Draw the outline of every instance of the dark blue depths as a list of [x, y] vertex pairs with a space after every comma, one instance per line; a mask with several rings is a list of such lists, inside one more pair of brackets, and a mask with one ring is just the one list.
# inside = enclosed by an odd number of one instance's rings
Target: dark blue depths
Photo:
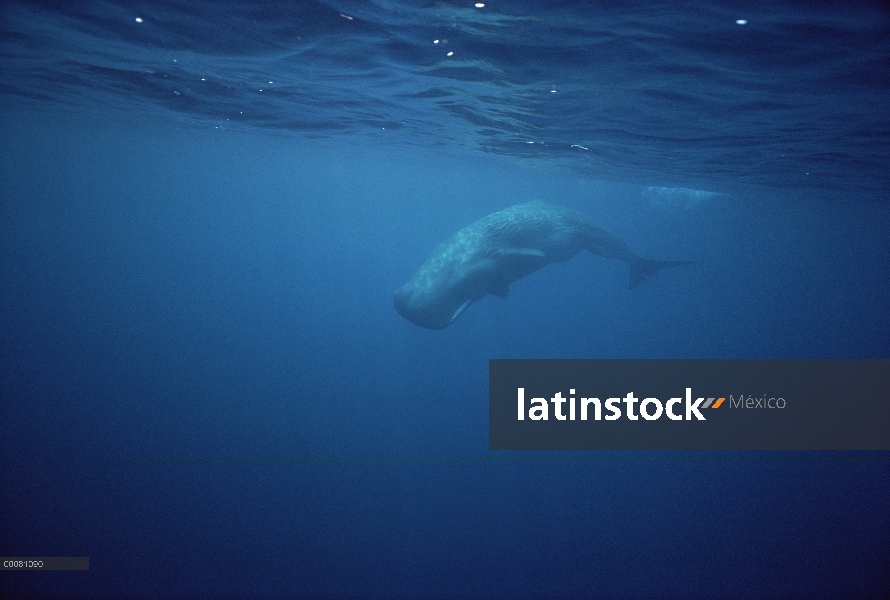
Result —
[[[548, 17], [521, 3], [482, 16], [452, 2], [412, 9], [393, 3], [298, 3], [289, 29], [278, 5], [242, 3], [230, 20], [171, 2], [158, 7], [96, 4], [84, 14], [53, 5], [11, 4], [3, 12], [5, 62], [0, 140], [0, 553], [9, 556], [90, 556], [89, 572], [2, 573], [0, 592], [11, 598], [572, 597], [736, 597], [879, 598], [890, 589], [890, 464], [885, 453], [497, 453], [487, 450], [487, 360], [500, 357], [886, 358], [890, 353], [886, 118], [873, 108], [887, 99], [885, 71], [868, 69], [887, 46], [881, 11], [835, 16], [791, 7], [740, 27], [732, 5], [674, 15], [665, 7], [645, 16], [616, 5], [597, 15], [559, 3]], [[626, 265], [585, 253], [514, 283], [508, 299], [485, 297], [443, 332], [418, 329], [393, 311], [392, 296], [442, 239], [485, 214], [531, 199], [568, 205], [593, 216], [646, 257], [697, 260], [628, 291]], [[802, 58], [786, 77], [820, 92], [805, 99], [774, 86], [781, 67], [767, 60], [779, 39]], [[295, 68], [307, 89], [258, 89], [267, 71], [282, 81]], [[449, 66], [428, 40], [434, 34], [473, 59]], [[716, 195], [654, 196], [649, 186], [709, 190]], [[838, 36], [860, 40], [856, 55], [841, 54], [829, 41]], [[137, 12], [151, 27], [125, 36]], [[31, 42], [56, 38], [55, 58]], [[730, 37], [741, 27], [751, 27], [754, 43]], [[543, 20], [561, 36], [531, 35]], [[747, 46], [735, 76], [726, 61]], [[216, 88], [199, 90], [202, 72]]]

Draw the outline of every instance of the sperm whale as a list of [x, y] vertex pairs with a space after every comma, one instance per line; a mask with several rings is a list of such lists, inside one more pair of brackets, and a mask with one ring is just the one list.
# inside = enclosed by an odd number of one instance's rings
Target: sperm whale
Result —
[[439, 246], [408, 282], [394, 293], [394, 307], [399, 314], [417, 325], [432, 329], [443, 329], [455, 321], [470, 304], [490, 294], [506, 298], [511, 283], [551, 263], [566, 261], [583, 249], [600, 256], [622, 260], [630, 264], [630, 289], [634, 288], [661, 269], [692, 264], [689, 260], [671, 261], [645, 259], [636, 254], [622, 239], [597, 225], [584, 213], [561, 206], [536, 201], [513, 206], [489, 215], [464, 228]]

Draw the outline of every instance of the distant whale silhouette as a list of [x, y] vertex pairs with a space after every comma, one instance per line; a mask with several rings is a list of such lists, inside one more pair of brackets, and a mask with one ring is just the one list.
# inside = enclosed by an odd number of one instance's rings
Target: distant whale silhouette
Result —
[[662, 268], [687, 265], [694, 261], [666, 261], [645, 259], [633, 252], [622, 239], [596, 225], [584, 214], [568, 208], [536, 201], [514, 206], [487, 216], [462, 229], [450, 239], [439, 246], [407, 283], [394, 293], [394, 307], [399, 314], [417, 325], [432, 329], [443, 329], [452, 323], [472, 303], [490, 294], [506, 298], [509, 291], [509, 284], [551, 263], [566, 261], [583, 249], [595, 254], [628, 262], [630, 266], [630, 289], [634, 288]]

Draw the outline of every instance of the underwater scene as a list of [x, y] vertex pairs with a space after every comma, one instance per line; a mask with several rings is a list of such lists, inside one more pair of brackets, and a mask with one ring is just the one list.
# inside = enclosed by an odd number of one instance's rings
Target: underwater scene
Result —
[[89, 557], [89, 570], [0, 573], [0, 597], [12, 599], [361, 598], [890, 598], [890, 439], [881, 451], [508, 451], [489, 448], [489, 359], [890, 359], [890, 10], [886, 3], [537, 1], [390, 0], [52, 1], [5, 0], [0, 6], [0, 549], [2, 557]]

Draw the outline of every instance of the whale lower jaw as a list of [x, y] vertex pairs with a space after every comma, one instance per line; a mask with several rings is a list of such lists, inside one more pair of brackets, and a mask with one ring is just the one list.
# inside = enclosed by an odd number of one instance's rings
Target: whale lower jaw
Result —
[[457, 309], [451, 317], [449, 321], [449, 325], [455, 321], [462, 313], [472, 302], [472, 300], [467, 300]]

